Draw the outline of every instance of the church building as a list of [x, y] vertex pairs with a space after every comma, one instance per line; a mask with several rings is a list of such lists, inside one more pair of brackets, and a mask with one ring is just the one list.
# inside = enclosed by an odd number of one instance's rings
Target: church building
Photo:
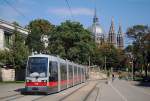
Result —
[[111, 23], [110, 28], [108, 33], [106, 33], [100, 24], [99, 19], [97, 16], [97, 13], [95, 8], [94, 14], [92, 26], [91, 25], [88, 29], [92, 34], [93, 39], [94, 37], [95, 43], [96, 43], [100, 45], [102, 45], [104, 43], [112, 44], [113, 45], [117, 48], [122, 49], [124, 48], [124, 39], [122, 29], [122, 27], [120, 23], [119, 26], [118, 33], [115, 32], [114, 19], [114, 18], [111, 19]]

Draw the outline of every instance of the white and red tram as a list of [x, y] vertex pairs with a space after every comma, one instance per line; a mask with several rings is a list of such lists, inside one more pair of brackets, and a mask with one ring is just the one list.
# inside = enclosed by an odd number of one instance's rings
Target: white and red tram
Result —
[[29, 56], [26, 69], [26, 79], [25, 88], [25, 92], [42, 92], [48, 94], [58, 92], [60, 91], [76, 85], [81, 83], [85, 82], [86, 71], [86, 67], [78, 64], [72, 63], [74, 62], [70, 62], [67, 60], [61, 59], [61, 58], [50, 55], [40, 54], [36, 54], [38, 55]]

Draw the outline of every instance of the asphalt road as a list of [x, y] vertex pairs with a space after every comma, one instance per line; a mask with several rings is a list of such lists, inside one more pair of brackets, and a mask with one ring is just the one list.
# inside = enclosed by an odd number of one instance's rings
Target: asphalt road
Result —
[[118, 79], [116, 80], [112, 83], [110, 84], [111, 88], [113, 88], [114, 91], [121, 97], [123, 101], [150, 101], [150, 87], [146, 87], [148, 88], [146, 90], [145, 87], [141, 87], [133, 85], [130, 84], [132, 83], [122, 80], [118, 80]]
[[[116, 79], [112, 82], [111, 79], [108, 84], [102, 83], [100, 83], [96, 86], [99, 88], [99, 92], [95, 100], [93, 101], [150, 101], [150, 87], [147, 87], [145, 90], [145, 87], [141, 87], [133, 85], [128, 81]], [[90, 101], [92, 101], [91, 99]]]

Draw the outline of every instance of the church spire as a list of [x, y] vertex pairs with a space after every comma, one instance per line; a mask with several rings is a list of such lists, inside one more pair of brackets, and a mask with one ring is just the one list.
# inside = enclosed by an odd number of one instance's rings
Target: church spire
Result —
[[117, 36], [117, 47], [121, 49], [125, 48], [124, 47], [124, 40], [122, 31], [122, 27], [120, 23], [119, 24], [119, 28]]
[[116, 38], [115, 29], [114, 22], [114, 18], [112, 16], [110, 28], [108, 36], [108, 41], [109, 43], [114, 45], [115, 47], [116, 45]]
[[95, 24], [99, 22], [98, 20], [96, 7], [95, 6], [94, 12], [93, 23]]
[[120, 23], [119, 22], [119, 27], [118, 34], [122, 34], [122, 27]]
[[111, 20], [111, 24], [110, 28], [109, 33], [115, 33], [114, 21], [114, 17], [113, 16]]

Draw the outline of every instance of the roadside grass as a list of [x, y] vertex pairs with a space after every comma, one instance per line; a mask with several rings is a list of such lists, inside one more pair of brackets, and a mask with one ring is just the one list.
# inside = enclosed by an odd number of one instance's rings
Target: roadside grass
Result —
[[134, 81], [143, 81], [143, 77], [134, 77]]
[[24, 83], [26, 81], [0, 81], [0, 84], [4, 84], [15, 83]]

